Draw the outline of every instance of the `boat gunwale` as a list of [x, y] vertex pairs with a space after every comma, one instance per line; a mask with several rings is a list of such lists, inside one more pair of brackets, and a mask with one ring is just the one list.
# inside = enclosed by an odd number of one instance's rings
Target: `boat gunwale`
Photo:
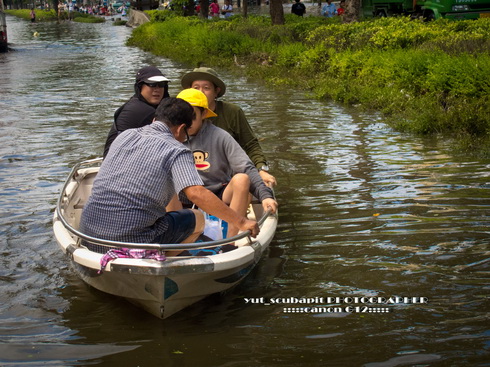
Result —
[[[67, 198], [66, 191], [67, 187], [74, 181], [80, 185], [85, 175], [80, 179], [76, 176], [78, 172], [82, 167], [102, 163], [102, 157], [92, 159], [79, 162], [73, 167], [64, 184], [57, 201], [55, 217], [60, 221], [66, 230], [78, 238], [94, 244], [121, 248], [149, 249], [165, 251], [172, 250], [186, 250], [213, 247], [238, 241], [246, 237], [249, 245], [254, 243], [248, 230], [231, 237], [224, 239], [211, 241], [190, 243], [164, 244], [148, 243], [137, 243], [106, 240], [90, 236], [83, 233], [73, 227], [64, 216], [62, 206], [66, 201], [63, 199]], [[260, 227], [273, 213], [268, 209], [257, 222]]]

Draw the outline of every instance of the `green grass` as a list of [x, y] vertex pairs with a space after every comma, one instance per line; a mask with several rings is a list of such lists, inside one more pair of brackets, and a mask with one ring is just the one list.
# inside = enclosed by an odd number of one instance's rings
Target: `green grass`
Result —
[[396, 129], [422, 135], [441, 134], [461, 142], [460, 146], [474, 150], [476, 144], [483, 152], [490, 136], [490, 19], [459, 21], [440, 20], [432, 22], [423, 22], [401, 17], [370, 20], [342, 25], [339, 20], [314, 17], [300, 18], [287, 13], [285, 26], [272, 26], [268, 16], [233, 17], [229, 20], [203, 20], [196, 17], [181, 17], [165, 12], [152, 11], [151, 16], [153, 21], [136, 28], [127, 43], [150, 52], [186, 63], [191, 67], [201, 64], [213, 67], [240, 68], [240, 72], [269, 84], [307, 90], [320, 99], [330, 99], [361, 108], [383, 112], [387, 122]]
[[117, 20], [113, 22], [113, 25], [116, 26], [122, 26], [126, 25], [127, 21], [125, 20]]
[[[50, 21], [57, 20], [57, 15], [54, 10], [51, 10], [47, 11], [43, 10], [35, 9], [36, 18], [36, 22]], [[5, 10], [5, 13], [21, 18], [25, 19], [30, 21], [30, 9], [13, 9], [11, 10]]]
[[104, 23], [105, 21], [105, 19], [101, 17], [98, 17], [91, 15], [75, 12], [74, 13], [74, 17], [73, 21], [75, 22], [88, 23]]
[[[48, 11], [43, 10], [35, 9], [36, 17], [36, 22], [53, 21], [57, 21], [58, 17], [57, 13], [52, 9]], [[73, 21], [77, 22], [90, 23], [99, 23], [106, 22], [104, 18], [92, 16], [93, 15], [83, 14], [78, 12], [74, 12], [74, 17]], [[6, 13], [17, 17], [25, 19], [30, 21], [30, 9], [15, 9], [13, 10], [5, 10]], [[62, 12], [60, 16], [60, 20], [68, 20], [68, 12]]]

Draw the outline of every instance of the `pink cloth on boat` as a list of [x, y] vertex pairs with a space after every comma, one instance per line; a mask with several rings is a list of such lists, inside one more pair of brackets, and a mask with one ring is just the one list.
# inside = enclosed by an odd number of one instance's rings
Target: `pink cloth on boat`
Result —
[[157, 250], [132, 249], [124, 248], [119, 249], [112, 249], [107, 252], [100, 260], [101, 268], [98, 272], [100, 274], [104, 270], [106, 266], [109, 262], [118, 258], [151, 259], [161, 261], [165, 261], [166, 257], [164, 253], [161, 253]]

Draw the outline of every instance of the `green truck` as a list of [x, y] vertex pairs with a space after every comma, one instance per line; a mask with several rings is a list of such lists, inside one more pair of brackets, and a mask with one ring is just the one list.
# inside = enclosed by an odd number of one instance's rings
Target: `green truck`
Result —
[[382, 17], [398, 15], [409, 15], [413, 17], [422, 17], [427, 20], [433, 20], [441, 18], [453, 19], [457, 20], [462, 19], [474, 19], [490, 17], [490, 0], [362, 0], [362, 12], [364, 17]]

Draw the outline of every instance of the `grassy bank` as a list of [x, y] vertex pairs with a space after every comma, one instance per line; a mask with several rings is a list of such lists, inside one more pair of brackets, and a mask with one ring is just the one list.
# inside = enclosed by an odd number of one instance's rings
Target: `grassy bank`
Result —
[[[57, 21], [58, 17], [57, 13], [52, 9], [47, 11], [45, 10], [35, 9], [36, 17], [36, 22], [53, 21]], [[73, 21], [77, 22], [90, 23], [100, 23], [105, 22], [104, 18], [94, 16], [77, 12], [73, 12], [73, 17], [74, 17]], [[14, 9], [4, 11], [8, 14], [25, 19], [30, 21], [30, 9]], [[67, 12], [61, 12], [59, 20], [68, 20], [69, 16]]]
[[336, 101], [383, 112], [388, 123], [397, 129], [418, 134], [439, 134], [455, 138], [468, 148], [482, 150], [490, 145], [490, 19], [451, 22], [443, 20], [427, 23], [401, 18], [386, 18], [350, 24], [341, 24], [339, 19], [331, 20], [315, 17], [301, 18], [287, 14], [285, 26], [272, 26], [268, 17], [252, 16], [247, 19], [236, 16], [229, 21], [219, 20], [202, 20], [196, 17], [176, 17], [167, 12], [152, 11], [152, 21], [134, 30], [128, 43], [153, 53], [184, 62], [193, 67], [199, 64], [217, 67], [236, 68], [250, 76], [274, 85], [286, 86], [311, 91], [314, 96], [321, 99], [331, 98]]

